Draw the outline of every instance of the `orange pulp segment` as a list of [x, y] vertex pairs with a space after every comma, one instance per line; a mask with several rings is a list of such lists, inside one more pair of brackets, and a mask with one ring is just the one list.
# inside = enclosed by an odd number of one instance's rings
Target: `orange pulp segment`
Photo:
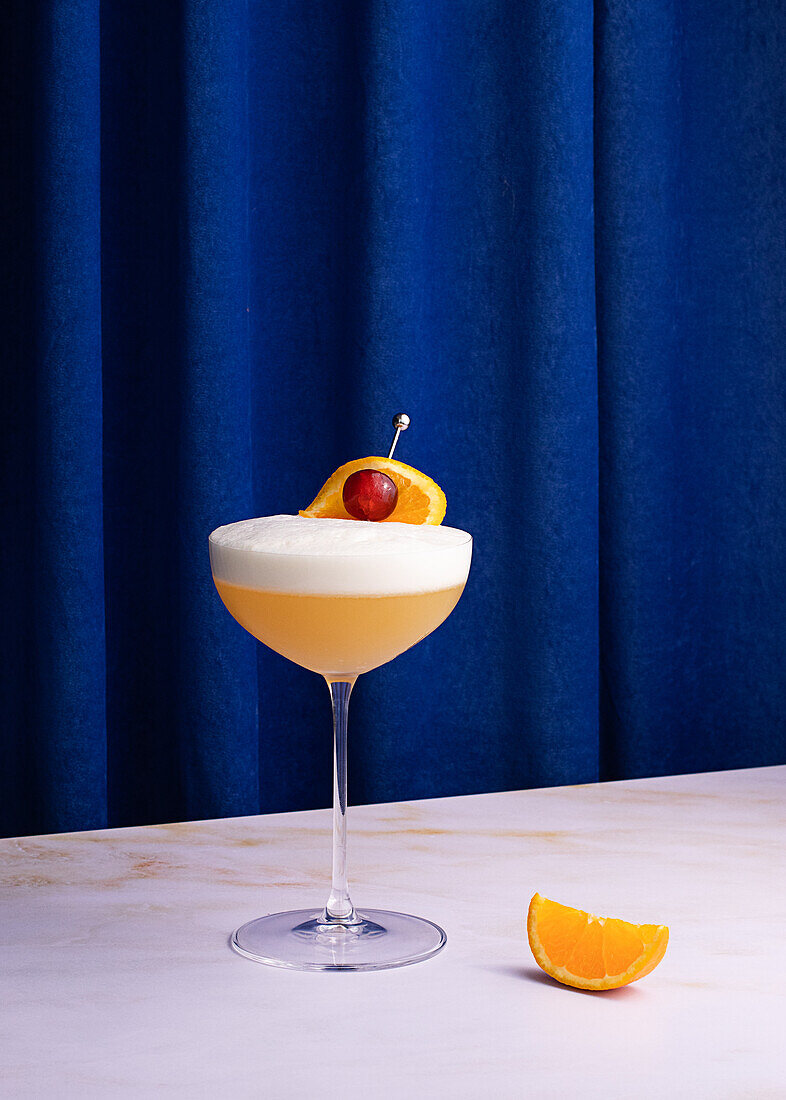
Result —
[[616, 919], [598, 917], [587, 912], [559, 904], [535, 893], [530, 903], [527, 924], [529, 944], [538, 965], [550, 976], [563, 984], [586, 990], [604, 990], [618, 988], [649, 974], [662, 959], [668, 943], [669, 931], [665, 925], [644, 924], [637, 925]]
[[299, 512], [301, 516], [312, 518], [329, 518], [352, 519], [344, 506], [342, 495], [343, 486], [348, 477], [358, 470], [375, 469], [387, 474], [395, 483], [398, 490], [398, 499], [393, 512], [386, 519], [374, 522], [398, 522], [439, 525], [445, 516], [446, 508], [445, 494], [433, 480], [421, 472], [397, 460], [380, 457], [368, 457], [349, 462], [338, 468], [325, 483], [309, 507]]

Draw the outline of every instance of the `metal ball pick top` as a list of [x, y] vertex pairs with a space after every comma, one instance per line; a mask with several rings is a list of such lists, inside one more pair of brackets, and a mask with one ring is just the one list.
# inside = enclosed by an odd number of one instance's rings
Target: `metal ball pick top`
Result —
[[406, 430], [410, 425], [410, 417], [405, 413], [400, 413], [393, 417], [392, 423], [395, 430], [395, 434], [387, 457], [391, 460], [401, 432]]

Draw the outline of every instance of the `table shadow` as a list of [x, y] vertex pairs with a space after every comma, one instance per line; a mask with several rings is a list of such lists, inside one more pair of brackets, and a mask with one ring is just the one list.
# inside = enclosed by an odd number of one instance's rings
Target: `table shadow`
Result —
[[641, 991], [628, 986], [610, 990], [586, 990], [580, 989], [560, 983], [535, 966], [519, 965], [507, 965], [502, 964], [483, 967], [487, 970], [522, 981], [527, 981], [575, 994], [592, 997], [600, 997], [613, 1000], [620, 999], [638, 998], [642, 995]]

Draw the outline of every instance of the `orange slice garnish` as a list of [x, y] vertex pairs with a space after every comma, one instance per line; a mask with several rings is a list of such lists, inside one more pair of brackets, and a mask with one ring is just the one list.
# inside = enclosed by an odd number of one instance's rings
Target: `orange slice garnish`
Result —
[[586, 990], [605, 990], [618, 988], [649, 974], [662, 959], [668, 943], [669, 931], [665, 925], [644, 924], [638, 925], [616, 919], [599, 917], [584, 911], [559, 904], [535, 893], [530, 903], [527, 925], [529, 944], [538, 965], [550, 976], [563, 984]]
[[350, 475], [359, 470], [376, 469], [388, 475], [395, 483], [398, 490], [398, 499], [394, 510], [388, 518], [376, 522], [401, 522], [415, 524], [439, 525], [445, 516], [446, 508], [445, 494], [433, 480], [421, 472], [397, 460], [380, 457], [369, 457], [349, 462], [338, 468], [325, 483], [308, 508], [298, 512], [302, 516], [312, 518], [329, 518], [352, 519], [344, 506], [342, 495], [344, 483]]

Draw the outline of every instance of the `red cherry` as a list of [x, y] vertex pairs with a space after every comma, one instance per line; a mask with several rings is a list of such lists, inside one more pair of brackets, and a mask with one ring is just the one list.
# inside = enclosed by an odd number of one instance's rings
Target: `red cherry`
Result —
[[398, 491], [395, 483], [390, 477], [378, 470], [372, 469], [362, 469], [351, 474], [344, 483], [342, 494], [344, 505], [348, 513], [355, 519], [377, 521], [383, 520], [390, 516], [395, 509], [398, 497]]

